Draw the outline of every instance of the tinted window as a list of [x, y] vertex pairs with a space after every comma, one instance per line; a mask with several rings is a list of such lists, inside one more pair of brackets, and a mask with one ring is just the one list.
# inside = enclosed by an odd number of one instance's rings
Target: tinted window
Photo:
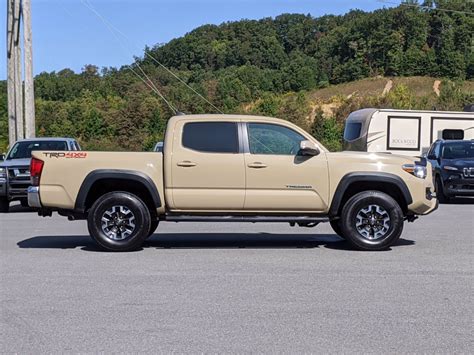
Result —
[[440, 157], [441, 149], [441, 144], [439, 143], [438, 142], [434, 148], [434, 154], [436, 157]]
[[427, 156], [432, 158], [433, 156], [438, 157], [439, 157], [440, 149], [440, 143], [433, 143], [433, 144], [430, 149], [427, 155]]
[[202, 152], [223, 153], [238, 153], [239, 149], [237, 128], [237, 124], [230, 122], [192, 122], [185, 124], [183, 131], [182, 143], [184, 147]]
[[82, 150], [81, 149], [79, 145], [78, 142], [74, 141], [72, 142], [73, 148], [74, 150], [78, 151]]
[[249, 123], [248, 128], [249, 143], [250, 153], [255, 154], [295, 155], [298, 153], [301, 141], [306, 139], [300, 134], [291, 129], [279, 125], [271, 124]]
[[464, 139], [464, 132], [463, 130], [453, 129], [446, 129], [442, 131], [442, 138], [446, 140], [460, 140]]
[[448, 143], [443, 145], [442, 154], [443, 159], [461, 159], [474, 158], [474, 142], [469, 142], [468, 141], [464, 142]]
[[9, 154], [7, 159], [18, 159], [31, 158], [31, 151], [64, 151], [68, 150], [67, 142], [63, 141], [25, 141], [23, 142], [18, 142], [14, 145]]
[[362, 123], [358, 122], [347, 122], [345, 126], [344, 135], [344, 139], [347, 141], [351, 141], [356, 139], [359, 138], [361, 133]]

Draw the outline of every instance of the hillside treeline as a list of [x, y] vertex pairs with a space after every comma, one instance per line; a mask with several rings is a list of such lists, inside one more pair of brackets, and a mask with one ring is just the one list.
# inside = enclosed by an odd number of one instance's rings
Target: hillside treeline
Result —
[[[77, 137], [85, 148], [92, 149], [148, 149], [158, 140], [162, 138], [167, 119], [174, 113], [136, 74], [143, 76], [142, 69], [156, 86], [180, 111], [192, 113], [216, 112], [211, 106], [199, 98], [162, 67], [160, 63], [167, 67], [224, 112], [241, 112], [274, 113], [297, 122], [307, 116], [306, 124], [311, 130], [311, 114], [316, 115], [315, 110], [302, 105], [313, 90], [370, 77], [430, 76], [450, 80], [452, 97], [444, 97], [439, 105], [451, 109], [460, 109], [472, 99], [472, 93], [460, 90], [462, 81], [474, 79], [474, 53], [473, 48], [474, 6], [472, 2], [457, 0], [424, 1], [425, 6], [456, 11], [429, 10], [411, 5], [366, 12], [355, 10], [340, 16], [328, 15], [316, 18], [309, 15], [284, 14], [277, 17], [224, 23], [220, 25], [206, 25], [168, 43], [145, 48], [145, 53], [128, 66], [120, 68], [98, 68], [93, 65], [86, 65], [80, 74], [68, 69], [36, 75], [35, 82], [37, 126], [38, 135]], [[0, 149], [5, 149], [7, 140], [6, 83], [0, 82]], [[432, 108], [439, 100], [426, 99], [412, 102], [411, 108]], [[378, 103], [380, 99], [359, 99], [351, 108]], [[398, 107], [400, 99], [387, 97], [382, 100], [383, 106]], [[315, 131], [321, 132], [319, 125]]]

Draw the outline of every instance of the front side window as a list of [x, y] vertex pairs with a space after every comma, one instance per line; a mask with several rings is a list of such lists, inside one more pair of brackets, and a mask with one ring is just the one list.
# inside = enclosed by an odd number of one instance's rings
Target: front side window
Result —
[[300, 142], [306, 139], [305, 137], [293, 130], [289, 128], [275, 124], [249, 123], [248, 128], [249, 146], [251, 154], [262, 154], [285, 155], [296, 155], [300, 148]]
[[68, 150], [67, 143], [66, 141], [24, 141], [22, 142], [17, 142], [13, 147], [8, 155], [7, 160], [14, 159], [20, 159], [31, 158], [32, 151], [64, 151]]
[[237, 122], [190, 122], [185, 124], [183, 130], [182, 143], [183, 147], [202, 152], [217, 153], [239, 153]]

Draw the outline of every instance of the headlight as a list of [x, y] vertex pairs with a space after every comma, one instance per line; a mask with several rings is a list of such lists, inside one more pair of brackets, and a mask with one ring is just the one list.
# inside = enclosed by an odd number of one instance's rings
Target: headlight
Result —
[[443, 169], [449, 171], [458, 171], [458, 168], [451, 166], [444, 166]]
[[424, 179], [426, 178], [427, 174], [427, 170], [426, 166], [419, 165], [415, 164], [406, 164], [402, 166], [402, 168], [403, 170], [419, 178]]
[[0, 167], [0, 179], [5, 179], [6, 177], [6, 168]]

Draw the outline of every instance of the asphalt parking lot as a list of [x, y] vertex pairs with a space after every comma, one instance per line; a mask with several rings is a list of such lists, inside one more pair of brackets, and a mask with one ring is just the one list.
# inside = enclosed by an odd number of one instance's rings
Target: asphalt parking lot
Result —
[[473, 272], [474, 204], [464, 201], [460, 204], [441, 205], [438, 211], [413, 223], [406, 224], [402, 239], [391, 250], [383, 252], [361, 252], [352, 250], [332, 232], [329, 225], [321, 225], [316, 228], [294, 228], [281, 224], [200, 223], [186, 224], [163, 223], [143, 250], [131, 253], [105, 253], [98, 250], [88, 236], [85, 221], [69, 222], [63, 217], [41, 218], [16, 206], [13, 213], [0, 214], [1, 299], [0, 348], [1, 353], [122, 352], [232, 352], [299, 353], [303, 352], [412, 353], [471, 353], [473, 348]]

